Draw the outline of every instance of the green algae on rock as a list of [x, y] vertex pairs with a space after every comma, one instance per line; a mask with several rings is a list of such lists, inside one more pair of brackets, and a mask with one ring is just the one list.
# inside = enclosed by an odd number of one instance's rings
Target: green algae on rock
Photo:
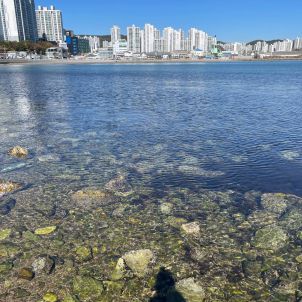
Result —
[[0, 231], [0, 241], [3, 240], [7, 239], [10, 235], [11, 235], [12, 231], [11, 229], [3, 229], [1, 230]]
[[43, 301], [48, 302], [57, 302], [58, 300], [58, 296], [55, 294], [51, 292], [46, 293], [43, 297]]
[[35, 232], [36, 235], [48, 235], [56, 231], [57, 230], [57, 226], [47, 226], [49, 227], [40, 228], [36, 229]]
[[284, 247], [287, 243], [289, 238], [288, 237], [287, 233], [280, 227], [276, 225], [269, 225], [257, 231], [253, 240], [253, 245], [259, 249], [276, 251]]
[[77, 261], [82, 262], [88, 261], [92, 259], [93, 255], [92, 256], [92, 251], [91, 247], [85, 246], [80, 246], [75, 249], [76, 259]]
[[75, 295], [79, 298], [81, 302], [94, 302], [99, 300], [97, 299], [101, 299], [103, 291], [104, 291], [104, 287], [102, 282], [87, 276], [78, 276], [74, 278], [73, 283], [73, 291]]

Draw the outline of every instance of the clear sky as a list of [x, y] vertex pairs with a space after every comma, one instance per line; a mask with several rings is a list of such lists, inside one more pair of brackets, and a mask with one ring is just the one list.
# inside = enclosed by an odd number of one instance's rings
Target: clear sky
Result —
[[211, 35], [217, 35], [218, 40], [227, 41], [238, 41], [247, 42], [256, 39], [294, 38], [302, 35], [302, 0], [111, 0], [35, 0], [36, 5], [48, 6], [52, 3], [63, 12], [64, 27], [74, 30], [76, 34], [109, 34], [111, 26], [115, 24], [121, 27], [122, 33], [126, 33], [126, 26], [134, 24], [141, 27], [146, 23], [151, 23], [160, 29], [169, 26], [186, 30], [191, 27], [197, 27], [207, 32]]

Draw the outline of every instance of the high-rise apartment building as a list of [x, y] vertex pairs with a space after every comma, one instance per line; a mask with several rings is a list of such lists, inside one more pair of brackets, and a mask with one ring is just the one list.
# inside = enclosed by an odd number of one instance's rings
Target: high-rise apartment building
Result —
[[62, 14], [60, 10], [56, 10], [54, 6], [50, 6], [50, 8], [38, 6], [38, 8], [36, 11], [36, 16], [38, 33], [38, 37], [41, 38], [45, 38], [49, 41], [61, 42], [64, 38], [63, 37], [63, 27]]
[[150, 53], [154, 51], [155, 29], [156, 30], [153, 25], [149, 24], [146, 24], [144, 28], [144, 36], [143, 45], [142, 47], [146, 53]]
[[191, 28], [189, 31], [189, 50], [191, 51], [197, 49], [198, 49], [202, 50], [206, 52], [208, 49], [208, 35], [204, 32], [195, 28]]
[[111, 41], [112, 45], [116, 42], [118, 42], [121, 38], [121, 34], [120, 27], [119, 27], [115, 25], [111, 28]]
[[34, 0], [0, 0], [0, 40], [11, 41], [37, 41], [37, 31]]
[[140, 28], [135, 26], [136, 25], [132, 25], [132, 26], [127, 28], [127, 36], [128, 46], [128, 50], [134, 53], [140, 53], [141, 51], [141, 32]]

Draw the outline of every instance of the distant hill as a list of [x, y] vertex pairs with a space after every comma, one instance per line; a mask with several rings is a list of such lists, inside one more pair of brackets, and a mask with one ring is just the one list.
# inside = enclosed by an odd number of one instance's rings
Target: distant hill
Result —
[[257, 44], [259, 42], [265, 42], [269, 44], [273, 44], [277, 42], [281, 42], [284, 40], [280, 39], [276, 39], [274, 40], [267, 40], [269, 41], [261, 40], [255, 40], [248, 43], [247, 44], [247, 45], [251, 45], [253, 46]]

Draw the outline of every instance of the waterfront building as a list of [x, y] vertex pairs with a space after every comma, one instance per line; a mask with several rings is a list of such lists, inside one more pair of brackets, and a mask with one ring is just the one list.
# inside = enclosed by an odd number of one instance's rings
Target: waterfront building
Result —
[[119, 27], [115, 25], [111, 28], [111, 41], [112, 45], [116, 42], [120, 40], [121, 38], [121, 34], [120, 27]]
[[113, 55], [117, 57], [118, 56], [124, 56], [124, 55], [128, 50], [128, 45], [127, 40], [123, 39], [119, 39], [121, 40], [115, 42], [113, 45]]
[[63, 41], [63, 27], [62, 14], [60, 10], [56, 10], [54, 6], [50, 6], [50, 8], [38, 6], [38, 8], [36, 11], [36, 16], [38, 33], [38, 37], [41, 39], [45, 37], [47, 41], [51, 41], [58, 42]]
[[294, 50], [301, 50], [302, 48], [302, 38], [297, 37], [294, 41]]
[[84, 39], [88, 40], [89, 45], [91, 54], [92, 53], [95, 52], [100, 48], [100, 36], [86, 35], [78, 35], [76, 36], [80, 39]]
[[0, 40], [9, 41], [37, 41], [37, 29], [34, 0], [0, 0]]
[[128, 50], [131, 51], [133, 53], [140, 53], [141, 51], [141, 32], [140, 28], [135, 26], [136, 25], [132, 25], [132, 26], [127, 28], [127, 32]]
[[71, 30], [66, 30], [65, 33], [66, 38], [65, 41], [66, 41], [69, 53], [74, 56], [78, 55], [79, 53], [78, 37], [75, 37], [73, 31]]
[[78, 37], [77, 36], [78, 40], [78, 53], [81, 54], [86, 54], [91, 52], [90, 43], [89, 45], [89, 40], [87, 39], [82, 38]]

